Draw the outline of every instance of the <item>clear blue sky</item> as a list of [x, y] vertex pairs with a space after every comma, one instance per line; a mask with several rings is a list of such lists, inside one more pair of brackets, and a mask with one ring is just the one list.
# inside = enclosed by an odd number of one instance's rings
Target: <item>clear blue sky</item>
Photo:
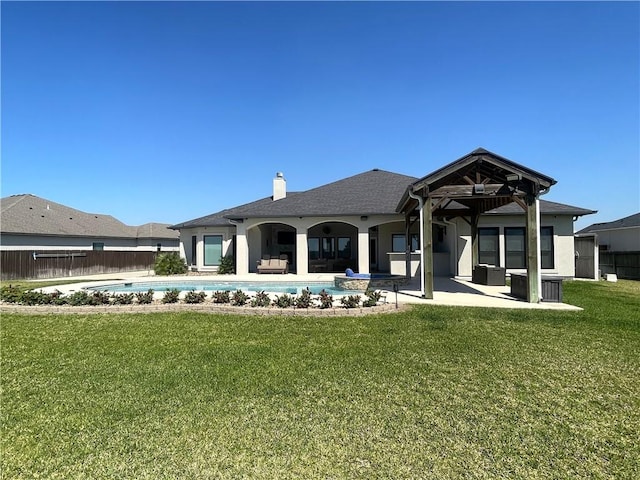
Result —
[[216, 2], [2, 2], [2, 196], [30, 193], [89, 212], [110, 214], [131, 225], [153, 221], [177, 223], [270, 195], [275, 172], [284, 171], [289, 191], [304, 190], [375, 168], [421, 177], [480, 146], [559, 180], [545, 199], [600, 211], [576, 223], [578, 228], [640, 212], [640, 4], [636, 2], [437, 3], [433, 2], [230, 3]]

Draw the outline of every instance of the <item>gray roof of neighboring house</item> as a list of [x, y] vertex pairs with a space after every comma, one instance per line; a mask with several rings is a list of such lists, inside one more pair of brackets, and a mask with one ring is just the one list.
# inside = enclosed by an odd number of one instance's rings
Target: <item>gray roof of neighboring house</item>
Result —
[[11, 196], [0, 199], [0, 211], [1, 215], [0, 230], [3, 234], [11, 234], [80, 237], [142, 238], [178, 239], [178, 233], [168, 229], [167, 224], [149, 223], [139, 226], [130, 226], [126, 225], [110, 215], [88, 213], [29, 194]]
[[598, 231], [625, 228], [636, 227], [640, 227], [640, 212], [635, 214], [616, 220], [610, 222], [606, 222], [593, 224], [577, 232], [578, 234], [589, 233]]
[[302, 192], [288, 192], [286, 197], [275, 201], [270, 197], [175, 225], [171, 227], [176, 229], [203, 226], [231, 226], [229, 219], [278, 217], [291, 217], [365, 215], [396, 214], [395, 208], [398, 200], [406, 189], [417, 178], [378, 169], [375, 169]]

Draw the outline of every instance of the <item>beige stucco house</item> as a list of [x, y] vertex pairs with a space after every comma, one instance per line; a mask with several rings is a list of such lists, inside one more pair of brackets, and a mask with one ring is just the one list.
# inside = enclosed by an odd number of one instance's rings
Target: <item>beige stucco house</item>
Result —
[[[265, 256], [288, 255], [290, 271], [300, 274], [312, 272], [344, 272], [347, 267], [359, 273], [384, 273], [417, 276], [420, 269], [421, 228], [417, 211], [403, 207], [402, 199], [406, 199], [409, 187], [421, 179], [378, 169], [375, 169], [302, 192], [288, 192], [284, 175], [278, 173], [274, 179], [272, 196], [171, 226], [180, 232], [180, 251], [193, 271], [216, 271], [222, 256], [234, 256], [237, 274], [255, 272], [259, 260]], [[525, 272], [527, 268], [526, 223], [522, 202], [507, 199], [495, 208], [483, 211], [477, 223], [476, 243], [478, 263], [505, 267], [508, 273]], [[455, 201], [444, 204], [440, 202], [432, 221], [433, 274], [440, 276], [471, 277], [474, 258], [472, 229], [466, 207]], [[539, 214], [540, 264], [543, 273], [573, 278], [575, 272], [573, 236], [575, 218], [595, 212], [591, 210], [539, 199]], [[532, 171], [483, 149], [477, 149], [451, 164], [469, 165], [469, 161], [490, 163], [528, 174]], [[481, 183], [472, 188], [482, 189], [481, 198], [505, 198], [502, 188], [485, 192]], [[512, 188], [509, 194], [515, 197], [517, 188]]]

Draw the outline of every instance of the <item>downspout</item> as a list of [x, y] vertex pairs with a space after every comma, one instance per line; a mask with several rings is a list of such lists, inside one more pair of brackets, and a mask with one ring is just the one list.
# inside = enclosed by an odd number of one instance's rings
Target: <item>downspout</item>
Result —
[[[423, 237], [424, 233], [424, 226], [423, 213], [424, 203], [422, 197], [414, 194], [410, 188], [408, 192], [409, 197], [413, 199], [418, 201], [419, 209], [420, 240], [420, 291], [421, 297], [424, 297], [425, 292], [424, 285], [424, 241]], [[406, 241], [410, 242], [410, 239], [406, 239]]]

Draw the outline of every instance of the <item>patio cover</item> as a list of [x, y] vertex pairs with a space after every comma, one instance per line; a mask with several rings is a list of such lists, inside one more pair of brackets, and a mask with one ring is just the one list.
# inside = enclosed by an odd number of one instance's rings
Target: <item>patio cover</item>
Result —
[[420, 216], [423, 241], [421, 245], [423, 272], [424, 298], [433, 298], [433, 268], [432, 221], [434, 216], [448, 218], [461, 217], [471, 225], [472, 245], [472, 267], [478, 266], [478, 223], [480, 215], [485, 212], [516, 201], [526, 213], [528, 292], [528, 301], [536, 304], [540, 300], [539, 196], [547, 192], [556, 180], [484, 149], [480, 148], [410, 184], [398, 204], [397, 212], [405, 214], [405, 224], [409, 226], [412, 217]]

